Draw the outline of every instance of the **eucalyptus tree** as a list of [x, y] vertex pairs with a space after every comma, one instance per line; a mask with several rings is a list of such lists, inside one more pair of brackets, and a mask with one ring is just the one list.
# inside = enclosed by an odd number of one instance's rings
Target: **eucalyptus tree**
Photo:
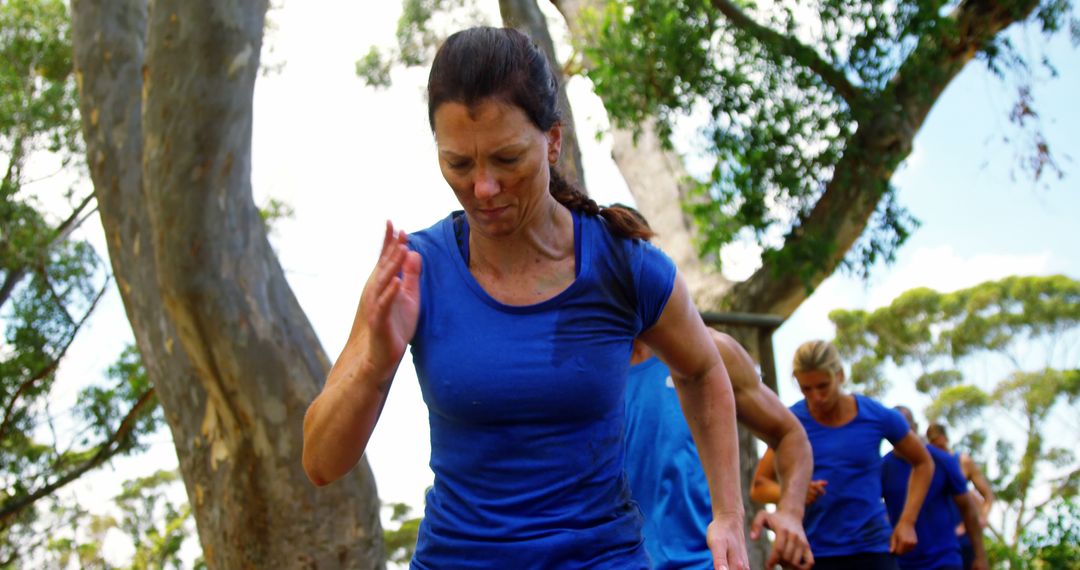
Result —
[[252, 93], [259, 68], [267, 0], [216, 1], [72, 0], [74, 55], [87, 160], [113, 269], [141, 357], [170, 429], [206, 563], [209, 568], [378, 568], [383, 566], [378, 498], [366, 461], [336, 485], [318, 490], [307, 481], [300, 464], [302, 415], [325, 379], [329, 361], [287, 283], [251, 194]]
[[103, 377], [92, 371], [67, 371], [68, 376], [80, 376], [81, 389], [73, 406], [57, 404], [58, 373], [73, 343], [90, 320], [101, 298], [112, 288], [111, 275], [91, 244], [76, 233], [96, 208], [93, 195], [78, 183], [85, 179], [67, 5], [60, 0], [7, 0], [0, 2], [0, 155], [6, 163], [0, 183], [0, 323], [4, 335], [0, 350], [0, 536], [0, 568], [26, 564], [59, 529], [68, 529], [71, 518], [58, 514], [70, 510], [70, 500], [57, 496], [63, 488], [113, 458], [138, 451], [160, 420], [153, 391], [142, 372], [137, 353], [127, 350]]
[[[881, 392], [899, 383], [886, 379], [898, 368], [930, 402], [924, 413], [929, 421], [946, 423], [961, 441], [960, 446], [986, 466], [999, 503], [990, 525], [996, 540], [1015, 550], [1021, 544], [1025, 532], [1049, 510], [1076, 496], [1080, 479], [1080, 462], [1073, 451], [1071, 434], [1080, 429], [1077, 404], [1080, 400], [1080, 282], [1062, 275], [1046, 277], [1011, 277], [944, 294], [923, 287], [905, 292], [887, 306], [870, 312], [837, 310], [829, 315], [836, 328], [836, 344], [852, 365], [851, 381]], [[986, 453], [992, 441], [994, 453]]]

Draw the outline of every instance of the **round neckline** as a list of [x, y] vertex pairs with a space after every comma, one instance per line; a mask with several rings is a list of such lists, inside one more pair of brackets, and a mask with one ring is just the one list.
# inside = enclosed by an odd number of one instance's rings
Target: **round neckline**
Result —
[[808, 418], [820, 427], [828, 429], [840, 429], [849, 426], [858, 419], [861, 408], [858, 394], [849, 394], [853, 399], [855, 406], [855, 413], [850, 420], [836, 426], [827, 425], [817, 420], [813, 415], [807, 403], [803, 400]]
[[[584, 246], [586, 234], [590, 229], [588, 224], [584, 223], [579, 212], [571, 210], [573, 221], [575, 262], [579, 269], [574, 281], [555, 296], [537, 303], [525, 305], [512, 305], [503, 303], [494, 298], [482, 287], [469, 270], [466, 258], [458, 244], [454, 228], [454, 217], [458, 215], [466, 216], [461, 209], [451, 214], [450, 223], [445, 224], [443, 233], [446, 246], [450, 251], [459, 275], [476, 296], [490, 306], [502, 312], [522, 314], [538, 312], [560, 304], [576, 292], [591, 274], [590, 248]], [[467, 218], [462, 221], [468, 227]]]

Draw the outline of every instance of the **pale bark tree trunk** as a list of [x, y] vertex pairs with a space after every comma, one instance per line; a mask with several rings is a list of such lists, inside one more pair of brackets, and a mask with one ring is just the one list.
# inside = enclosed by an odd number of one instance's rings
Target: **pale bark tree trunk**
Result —
[[324, 380], [329, 362], [288, 286], [250, 196], [252, 93], [257, 70], [266, 2], [156, 1], [148, 13], [146, 0], [72, 0], [73, 37], [87, 155], [115, 275], [138, 345], [170, 426], [207, 564], [212, 568], [382, 568], [379, 505], [370, 469], [364, 460], [352, 476], [319, 491], [307, 481], [300, 464], [302, 414]]

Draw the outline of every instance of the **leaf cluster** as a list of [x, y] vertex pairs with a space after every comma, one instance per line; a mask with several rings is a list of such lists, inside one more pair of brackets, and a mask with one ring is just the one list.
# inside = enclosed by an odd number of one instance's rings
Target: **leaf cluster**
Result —
[[[977, 423], [991, 413], [1009, 422], [1022, 435], [1023, 447], [1018, 449], [1008, 437], [999, 437], [994, 445], [996, 473], [989, 479], [1005, 509], [1011, 509], [1020, 528], [1042, 513], [1048, 503], [1034, 504], [1028, 498], [1035, 485], [1045, 483], [1053, 500], [1075, 497], [1080, 477], [1073, 450], [1055, 446], [1048, 427], [1055, 410], [1072, 411], [1080, 398], [1080, 368], [1074, 350], [1080, 335], [1080, 282], [1061, 275], [1042, 277], [1010, 277], [946, 294], [923, 288], [906, 291], [889, 305], [871, 312], [836, 310], [828, 315], [836, 327], [836, 344], [844, 357], [852, 361], [852, 381], [878, 383], [887, 364], [916, 370], [915, 388], [933, 399], [925, 413], [928, 420], [957, 427]], [[1008, 363], [988, 390], [966, 377], [963, 363], [991, 357]], [[987, 430], [1001, 427], [983, 423], [981, 428], [969, 431], [961, 446], [975, 456], [987, 444]], [[1028, 367], [1022, 353], [1040, 353], [1045, 359], [1042, 366]], [[1033, 348], [1042, 344], [1041, 353]]]
[[[877, 122], [905, 120], [893, 85], [902, 72], [913, 86], [947, 72], [933, 56], [952, 48], [962, 31], [952, 14], [960, 2], [942, 0], [819, 0], [797, 3], [715, 0], [680, 0], [662, 3], [645, 0], [611, 0], [588, 17], [590, 44], [578, 46], [592, 64], [587, 72], [614, 123], [638, 132], [647, 121], [657, 120], [660, 134], [668, 144], [677, 120], [705, 120], [699, 143], [713, 165], [707, 174], [694, 182], [686, 206], [698, 223], [700, 256], [719, 261], [718, 249], [738, 238], [751, 236], [766, 248], [765, 262], [783, 272], [807, 272], [836, 252], [828, 237], [806, 239], [794, 252], [775, 248], [781, 235], [799, 236], [801, 224], [837, 174], [839, 159], [863, 149], [851, 143], [858, 129]], [[882, 197], [868, 231], [846, 258], [846, 266], [864, 272], [878, 260], [892, 261], [896, 250], [919, 224], [896, 200], [894, 190], [886, 180], [862, 190]], [[1005, 37], [992, 36], [979, 52], [984, 60], [1009, 71], [1027, 63]], [[1048, 34], [1058, 31], [1066, 21], [1071, 1], [1046, 0], [1034, 15]], [[938, 91], [929, 89], [918, 96], [936, 98]], [[1013, 1], [1010, 9], [1021, 10], [1023, 2]], [[899, 164], [889, 163], [885, 170], [892, 173]]]
[[480, 12], [476, 0], [466, 0], [462, 2], [451, 2], [447, 0], [402, 0], [402, 10], [395, 33], [395, 45], [388, 47], [372, 46], [367, 54], [356, 62], [356, 73], [368, 86], [385, 89], [392, 85], [391, 72], [395, 67], [417, 67], [429, 64], [438, 47], [450, 32], [464, 27], [489, 24]]

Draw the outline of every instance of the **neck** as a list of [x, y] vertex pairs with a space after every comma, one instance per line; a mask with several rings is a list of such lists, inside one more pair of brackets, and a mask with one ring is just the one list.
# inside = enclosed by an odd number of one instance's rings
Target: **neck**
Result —
[[826, 412], [823, 412], [821, 417], [815, 416], [815, 420], [822, 424], [829, 425], [848, 422], [854, 416], [855, 400], [853, 395], [842, 393], [839, 398], [836, 405]]
[[549, 202], [537, 209], [537, 214], [526, 220], [516, 232], [495, 238], [474, 232], [469, 234], [470, 265], [496, 274], [513, 273], [522, 267], [544, 261], [559, 260], [574, 256], [574, 242], [573, 219], [571, 212], [552, 197]]

